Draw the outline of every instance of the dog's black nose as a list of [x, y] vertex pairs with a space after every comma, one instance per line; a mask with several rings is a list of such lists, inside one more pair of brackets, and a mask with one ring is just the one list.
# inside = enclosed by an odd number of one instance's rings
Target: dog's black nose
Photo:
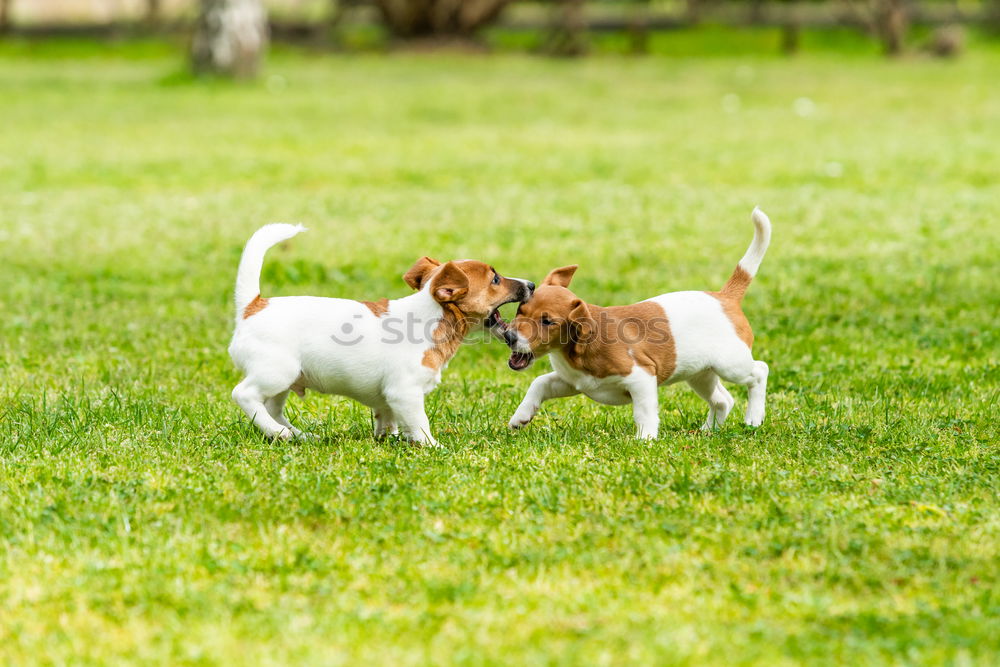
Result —
[[533, 292], [535, 289], [536, 285], [532, 282], [528, 281], [527, 284], [527, 288], [529, 292]]

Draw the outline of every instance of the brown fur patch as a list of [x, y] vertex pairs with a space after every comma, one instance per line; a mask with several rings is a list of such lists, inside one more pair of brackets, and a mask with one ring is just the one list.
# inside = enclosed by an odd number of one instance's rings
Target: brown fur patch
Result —
[[361, 301], [361, 303], [367, 307], [377, 318], [381, 317], [388, 312], [388, 300], [386, 297], [375, 302], [369, 301]]
[[578, 265], [571, 265], [551, 270], [542, 281], [541, 285], [554, 285], [568, 288], [573, 276], [578, 269]]
[[749, 323], [741, 307], [741, 302], [753, 277], [738, 264], [727, 282], [719, 292], [705, 292], [719, 300], [727, 317], [733, 325], [738, 337], [748, 346], [752, 348], [754, 337]]
[[706, 292], [711, 296], [719, 300], [722, 306], [724, 313], [733, 325], [738, 337], [751, 349], [754, 339], [754, 335], [749, 322], [742, 310], [741, 305], [739, 300], [726, 295], [724, 291], [722, 292]]
[[258, 295], [243, 309], [243, 319], [246, 319], [252, 316], [266, 308], [269, 300]]
[[404, 281], [413, 289], [417, 290], [421, 289], [423, 283], [429, 274], [440, 265], [440, 262], [430, 257], [424, 256], [415, 263], [403, 276]]
[[[482, 321], [501, 305], [522, 296], [522, 285], [517, 281], [501, 277], [498, 284], [493, 283], [496, 272], [491, 266], [476, 260], [451, 261], [436, 268], [428, 278], [432, 281], [431, 288], [444, 311], [443, 316], [432, 335], [435, 344], [423, 354], [422, 365], [437, 371], [452, 358], [473, 324]], [[454, 275], [456, 269], [463, 275]]]
[[444, 315], [432, 334], [434, 346], [426, 350], [421, 361], [422, 365], [433, 370], [438, 370], [454, 356], [469, 330], [470, 324], [467, 318], [455, 304], [445, 302], [442, 306], [444, 310]]
[[593, 340], [583, 344], [577, 343], [563, 348], [563, 353], [573, 366], [596, 377], [601, 378], [611, 375], [628, 375], [636, 365], [657, 378], [657, 383], [664, 383], [676, 370], [676, 348], [667, 317], [662, 307], [654, 302], [642, 302], [637, 304], [604, 308], [588, 305], [591, 317], [597, 323], [598, 333]]
[[727, 299], [734, 300], [738, 303], [742, 300], [752, 280], [752, 276], [741, 267], [737, 265], [727, 282], [719, 293]]
[[[527, 339], [535, 355], [540, 356], [550, 351], [559, 351], [573, 367], [599, 378], [615, 375], [627, 376], [637, 364], [661, 383], [673, 375], [676, 368], [676, 348], [667, 317], [662, 307], [652, 302], [604, 308], [582, 302], [568, 289], [549, 285], [538, 288], [531, 300], [521, 306], [513, 325], [520, 335]], [[542, 318], [554, 321], [550, 326], [541, 325]]]
[[520, 282], [502, 277], [498, 284], [493, 284], [493, 278], [496, 272], [492, 267], [482, 262], [474, 260], [462, 260], [453, 262], [465, 275], [468, 281], [468, 292], [455, 303], [465, 315], [473, 319], [484, 319], [488, 316], [500, 305], [520, 297], [522, 288]]

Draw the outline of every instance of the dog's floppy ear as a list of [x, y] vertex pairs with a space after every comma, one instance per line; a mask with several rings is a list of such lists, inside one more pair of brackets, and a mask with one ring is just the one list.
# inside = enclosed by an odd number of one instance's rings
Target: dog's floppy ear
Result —
[[468, 292], [469, 282], [467, 275], [454, 263], [450, 261], [443, 265], [435, 276], [431, 287], [434, 298], [441, 303], [459, 301]]
[[596, 334], [596, 322], [592, 317], [586, 303], [578, 298], [571, 303], [569, 315], [567, 317], [570, 327], [570, 334], [573, 341], [576, 345], [577, 351], [591, 342]]
[[571, 265], [551, 270], [541, 284], [544, 285], [559, 286], [565, 288], [569, 286], [570, 282], [579, 265]]
[[415, 263], [403, 276], [404, 281], [414, 290], [420, 290], [423, 283], [429, 273], [441, 264], [438, 261], [426, 256], [424, 256]]

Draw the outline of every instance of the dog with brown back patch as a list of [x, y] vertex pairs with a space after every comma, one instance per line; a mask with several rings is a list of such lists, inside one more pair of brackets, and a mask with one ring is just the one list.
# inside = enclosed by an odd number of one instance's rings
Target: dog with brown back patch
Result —
[[480, 327], [509, 342], [510, 331], [497, 310], [504, 304], [528, 300], [536, 286], [527, 280], [504, 277], [488, 264], [474, 260], [459, 260], [442, 263], [428, 257], [420, 258], [402, 278], [416, 293], [401, 298], [369, 301], [303, 296], [261, 298], [259, 281], [264, 255], [270, 247], [305, 230], [300, 226], [273, 223], [258, 230], [246, 244], [238, 269], [235, 294], [235, 328], [229, 352], [236, 366], [246, 375], [231, 394], [256, 427], [270, 437], [285, 439], [302, 435], [282, 414], [289, 392], [303, 395], [306, 389], [351, 397], [374, 410], [376, 436], [395, 434], [401, 426], [408, 440], [436, 446], [424, 408], [424, 396], [440, 382], [442, 371], [469, 332]]
[[719, 379], [746, 386], [749, 394], [745, 422], [758, 427], [764, 419], [768, 365], [752, 357], [753, 334], [740, 303], [764, 256], [770, 240], [771, 224], [764, 212], [753, 209], [754, 239], [725, 286], [718, 292], [689, 291], [668, 293], [633, 305], [602, 307], [581, 301], [568, 287], [577, 269], [576, 265], [552, 270], [528, 301], [521, 304], [505, 336], [512, 349], [509, 366], [518, 372], [527, 368], [535, 358], [549, 354], [554, 371], [536, 378], [508, 424], [519, 429], [531, 421], [545, 400], [583, 393], [597, 402], [613, 405], [632, 403], [638, 438], [656, 439], [659, 425], [657, 386], [685, 381], [709, 404], [709, 414], [703, 428], [711, 429], [723, 423], [735, 402]]

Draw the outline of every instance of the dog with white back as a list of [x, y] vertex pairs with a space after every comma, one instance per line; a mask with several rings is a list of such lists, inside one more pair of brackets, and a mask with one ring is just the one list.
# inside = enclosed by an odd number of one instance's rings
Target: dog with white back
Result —
[[531, 421], [545, 400], [583, 394], [600, 403], [613, 405], [632, 404], [638, 438], [656, 439], [659, 425], [658, 386], [684, 381], [710, 406], [704, 428], [710, 429], [723, 424], [735, 402], [720, 380], [748, 387], [747, 425], [758, 426], [764, 421], [768, 364], [752, 358], [753, 333], [740, 303], [765, 254], [771, 235], [770, 220], [757, 208], [753, 212], [754, 239], [721, 292], [687, 291], [668, 293], [632, 305], [603, 307], [587, 303], [568, 290], [576, 265], [552, 270], [527, 302], [521, 304], [506, 334], [512, 350], [508, 364], [512, 370], [523, 371], [538, 357], [549, 354], [554, 371], [535, 378], [508, 425], [519, 429]]
[[231, 395], [257, 428], [269, 437], [285, 439], [302, 435], [282, 414], [290, 391], [302, 395], [307, 389], [350, 397], [374, 410], [376, 436], [402, 432], [410, 441], [436, 446], [424, 408], [424, 396], [440, 383], [441, 373], [469, 332], [483, 327], [499, 337], [510, 336], [497, 308], [507, 303], [526, 301], [534, 290], [533, 282], [501, 276], [491, 265], [475, 260], [440, 262], [424, 256], [402, 277], [416, 293], [394, 300], [367, 301], [309, 296], [261, 297], [259, 281], [264, 255], [269, 248], [305, 230], [299, 225], [273, 224], [262, 227], [247, 242], [238, 269], [235, 292], [235, 329], [228, 353], [245, 376]]

